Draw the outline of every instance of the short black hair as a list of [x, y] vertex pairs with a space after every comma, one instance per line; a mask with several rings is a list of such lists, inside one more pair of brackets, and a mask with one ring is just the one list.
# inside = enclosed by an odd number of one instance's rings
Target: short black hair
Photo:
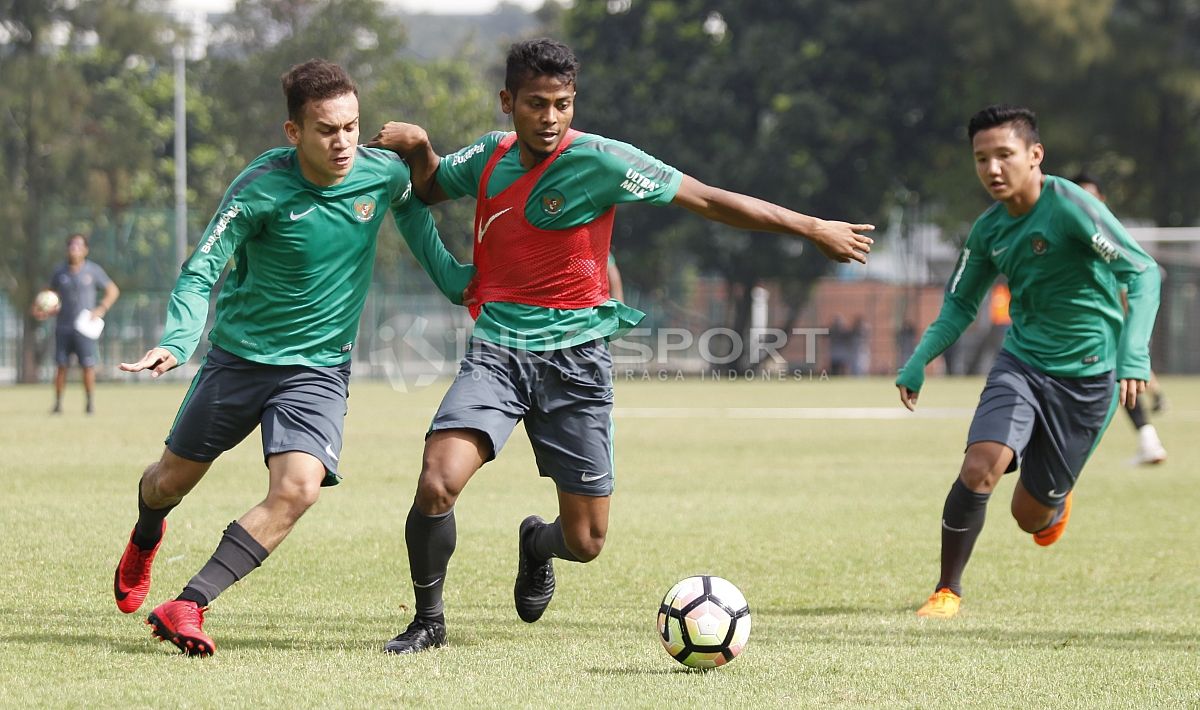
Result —
[[1085, 172], [1080, 172], [1071, 179], [1076, 185], [1092, 184], [1101, 194], [1103, 191], [1101, 184], [1099, 181], [1089, 174]]
[[968, 139], [972, 140], [981, 131], [1010, 123], [1017, 135], [1030, 145], [1040, 143], [1036, 114], [1030, 109], [1019, 106], [1004, 104], [998, 104], [984, 108], [972, 116], [968, 124]]
[[515, 96], [521, 84], [532, 78], [543, 76], [551, 76], [568, 85], [574, 85], [580, 68], [579, 62], [572, 51], [567, 45], [549, 38], [539, 38], [512, 44], [506, 60], [505, 87], [509, 93]]
[[358, 91], [356, 86], [345, 70], [339, 66], [324, 59], [315, 58], [303, 63], [295, 65], [281, 76], [281, 84], [287, 100], [289, 119], [298, 124], [302, 123], [304, 107], [308, 102], [324, 100], [352, 93], [357, 97]]
[[66, 242], [69, 246], [72, 241], [79, 239], [83, 241], [85, 246], [88, 246], [89, 242], [88, 236], [82, 233], [76, 232], [68, 235]]

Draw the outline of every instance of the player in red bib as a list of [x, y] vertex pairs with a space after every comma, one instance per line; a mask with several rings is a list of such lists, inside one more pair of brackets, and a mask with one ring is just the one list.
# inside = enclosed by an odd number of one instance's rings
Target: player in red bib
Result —
[[446, 644], [442, 591], [456, 540], [453, 506], [474, 472], [497, 455], [518, 421], [524, 421], [541, 475], [554, 479], [558, 491], [559, 517], [550, 523], [531, 515], [520, 524], [514, 600], [519, 617], [530, 623], [540, 618], [554, 593], [553, 558], [587, 563], [599, 554], [605, 542], [613, 484], [611, 360], [606, 343], [635, 326], [645, 315], [610, 297], [607, 267], [615, 206], [628, 202], [680, 205], [708, 219], [750, 230], [806, 237], [831, 260], [866, 262], [873, 226], [821, 220], [755, 198], [707, 186], [628, 144], [571, 129], [578, 63], [568, 46], [541, 38], [513, 45], [507, 58], [505, 88], [500, 92], [501, 110], [513, 117], [514, 133], [491, 133], [444, 159], [436, 154], [421, 127], [389, 122], [370, 144], [398, 151], [412, 167], [414, 192], [428, 203], [469, 196], [476, 197], [474, 256], [476, 272], [464, 298], [476, 321], [467, 354], [429, 429], [415, 499], [404, 529], [417, 608], [413, 622], [384, 647], [388, 653], [412, 653]]

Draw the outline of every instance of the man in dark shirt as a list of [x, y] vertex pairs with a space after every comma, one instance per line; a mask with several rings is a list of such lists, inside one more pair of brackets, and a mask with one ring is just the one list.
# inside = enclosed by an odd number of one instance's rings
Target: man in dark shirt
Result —
[[[93, 321], [103, 318], [120, 295], [119, 289], [102, 267], [88, 259], [88, 238], [77, 233], [69, 236], [67, 242], [67, 260], [57, 268], [51, 278], [49, 288], [59, 296], [60, 304], [57, 314], [55, 333], [56, 339], [55, 359], [56, 365], [54, 414], [61, 413], [61, 404], [67, 378], [70, 355], [75, 355], [83, 372], [83, 381], [86, 394], [86, 412], [92, 415], [94, 408], [95, 367], [98, 361], [97, 334], [93, 326], [80, 329], [76, 324], [83, 318]], [[102, 289], [104, 294], [97, 305], [97, 293]]]

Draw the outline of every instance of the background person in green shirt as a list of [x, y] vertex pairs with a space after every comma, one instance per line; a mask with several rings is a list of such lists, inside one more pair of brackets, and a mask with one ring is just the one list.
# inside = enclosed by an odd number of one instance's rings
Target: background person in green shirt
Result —
[[[1010, 509], [1019, 526], [1045, 547], [1060, 539], [1069, 518], [1073, 488], [1081, 469], [1109, 423], [1117, 402], [1132, 407], [1150, 376], [1149, 340], [1159, 302], [1159, 268], [1099, 200], [1068, 180], [1042, 173], [1043, 152], [1035, 114], [1027, 108], [1003, 105], [985, 108], [972, 117], [968, 126], [978, 178], [996, 201], [974, 224], [945, 291], [944, 306], [895, 380], [903, 405], [914, 410], [924, 381], [924, 367], [960, 336], [975, 317], [980, 302], [999, 273], [1008, 277], [1011, 326], [989, 375], [970, 428], [964, 462], [945, 502], [942, 520], [941, 573], [934, 592], [917, 613], [921, 617], [950, 618], [958, 613], [962, 595], [961, 576], [984, 522], [988, 498], [1003, 474], [1021, 468]], [[1127, 314], [1118, 295], [1122, 285], [1129, 295]]]
[[359, 146], [359, 106], [356, 85], [340, 67], [320, 59], [295, 66], [281, 78], [289, 109], [284, 129], [292, 147], [267, 150], [235, 179], [172, 290], [162, 341], [135, 363], [121, 364], [125, 372], [151, 371], [155, 377], [188, 360], [195, 349], [207, 316], [210, 292], [231, 258], [234, 264], [219, 294], [209, 350], [180, 408], [160, 459], [145, 470], [139, 484], [138, 519], [114, 576], [114, 593], [119, 610], [130, 614], [141, 606], [149, 588], [152, 562], [162, 542], [168, 512], [201, 480], [215, 459], [260, 426], [269, 486], [266, 498], [228, 526], [214, 554], [177, 597], [156, 607], [147, 618], [155, 636], [171, 641], [187, 655], [212, 655], [216, 646], [202, 628], [205, 609], [217, 595], [263, 563], [318, 497], [321, 486], [337, 484], [352, 351], [374, 264], [377, 232], [388, 209], [417, 259], [447, 297], [458, 303], [474, 269], [457, 263], [442, 246], [427, 207], [412, 194], [408, 167], [393, 153]]
[[491, 133], [455, 153], [439, 159], [420, 127], [391, 123], [371, 143], [398, 150], [413, 167], [414, 190], [427, 202], [463, 197], [476, 197], [475, 277], [466, 300], [477, 318], [469, 350], [430, 427], [416, 493], [405, 527], [416, 606], [414, 622], [384, 647], [389, 653], [409, 653], [443, 645], [447, 635], [441, 594], [456, 537], [453, 507], [459, 494], [478, 469], [497, 454], [518, 421], [524, 421], [541, 475], [555, 480], [560, 517], [550, 523], [531, 515], [520, 524], [514, 603], [521, 619], [530, 623], [541, 617], [554, 592], [553, 558], [587, 563], [600, 553], [606, 538], [613, 481], [611, 422], [612, 401], [611, 360], [605, 343], [638, 323], [645, 315], [610, 297], [606, 274], [613, 207], [626, 201], [681, 206], [709, 219], [745, 229], [805, 237], [832, 260], [865, 262], [872, 242], [866, 234], [873, 226], [820, 220], [747, 196], [705, 185], [632, 146], [596, 135], [572, 131], [578, 62], [569, 47], [543, 38], [512, 45], [507, 60], [505, 87], [500, 93], [501, 110], [512, 116], [515, 133]]

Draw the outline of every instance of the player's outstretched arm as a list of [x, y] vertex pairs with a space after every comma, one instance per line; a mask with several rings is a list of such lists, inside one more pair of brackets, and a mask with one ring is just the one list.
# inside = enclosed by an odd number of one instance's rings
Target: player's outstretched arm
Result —
[[425, 130], [418, 125], [392, 121], [385, 124], [375, 136], [367, 143], [368, 147], [382, 148], [395, 152], [401, 156], [409, 166], [414, 192], [425, 204], [433, 204], [450, 199], [437, 183], [436, 175], [440, 162], [440, 157], [433, 148]]
[[152, 370], [152, 377], [157, 377], [174, 368], [178, 363], [174, 355], [164, 348], [160, 347], [151, 348], [139, 361], [132, 363], [123, 363], [119, 365], [120, 370], [127, 372], [138, 372], [148, 369]]
[[873, 225], [824, 220], [799, 213], [760, 199], [710, 186], [684, 174], [673, 202], [709, 219], [743, 229], [796, 235], [808, 239], [828, 258], [844, 263], [852, 261], [866, 263], [873, 239], [864, 233], [874, 231]]

